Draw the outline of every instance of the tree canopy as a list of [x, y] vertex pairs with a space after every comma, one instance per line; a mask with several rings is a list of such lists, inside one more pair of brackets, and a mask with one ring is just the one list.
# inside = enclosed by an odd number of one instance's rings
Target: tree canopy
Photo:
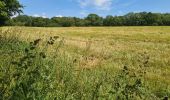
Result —
[[7, 25], [18, 26], [27, 26], [44, 27], [61, 27], [82, 26], [162, 26], [162, 25], [166, 26], [170, 25], [170, 14], [168, 13], [157, 13], [145, 12], [142, 12], [138, 13], [129, 13], [123, 16], [115, 16], [109, 15], [104, 18], [96, 14], [90, 14], [86, 17], [85, 18], [69, 17], [57, 17], [47, 18], [39, 17], [35, 17], [24, 15], [20, 15], [14, 18], [10, 19], [7, 23]]
[[102, 26], [103, 21], [102, 17], [98, 16], [100, 15], [94, 14], [90, 14], [84, 19], [87, 20], [87, 24], [85, 25], [90, 26]]
[[1, 0], [0, 3], [0, 26], [5, 24], [5, 21], [9, 19], [10, 17], [22, 12], [22, 10], [23, 6], [20, 4], [18, 0]]

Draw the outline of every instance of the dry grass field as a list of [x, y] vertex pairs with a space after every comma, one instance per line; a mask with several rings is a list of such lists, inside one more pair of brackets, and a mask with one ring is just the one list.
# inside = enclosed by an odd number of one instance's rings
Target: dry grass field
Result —
[[[57, 43], [62, 44], [57, 52], [55, 50], [57, 46], [49, 46], [46, 51], [50, 54], [54, 54], [60, 52], [63, 58], [69, 58], [67, 62], [69, 62], [71, 58], [75, 62], [74, 66], [76, 70], [90, 70], [92, 71], [97, 69], [101, 71], [109, 70], [109, 74], [116, 75], [124, 66], [128, 66], [128, 68], [133, 72], [137, 74], [139, 70], [143, 70], [145, 74], [144, 74], [143, 78], [144, 82], [148, 85], [152, 93], [159, 97], [168, 96], [170, 95], [170, 35], [170, 27], [160, 26], [158, 27], [147, 26], [143, 27], [75, 27], [55, 28], [17, 27], [4, 27], [0, 28], [1, 33], [0, 34], [1, 36], [10, 37], [17, 37], [18, 40], [28, 43], [37, 39], [41, 39], [46, 42], [50, 37], [58, 37]], [[3, 53], [0, 57], [0, 64], [2, 67], [5, 63], [4, 59], [5, 59]], [[84, 80], [89, 78], [94, 74], [90, 74]], [[40, 43], [40, 48], [43, 47], [43, 42], [42, 45]], [[83, 86], [82, 83], [78, 85]], [[89, 95], [87, 93], [85, 97]], [[102, 77], [107, 77], [106, 75]]]

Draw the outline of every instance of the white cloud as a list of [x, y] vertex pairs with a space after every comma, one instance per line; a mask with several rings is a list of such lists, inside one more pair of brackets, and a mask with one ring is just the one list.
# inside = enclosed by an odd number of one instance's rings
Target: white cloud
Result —
[[47, 18], [46, 13], [42, 13], [41, 15], [37, 14], [32, 15], [35, 17], [40, 17]]
[[64, 17], [61, 15], [57, 15], [54, 17]]
[[97, 9], [102, 10], [110, 10], [111, 9], [112, 1], [114, 0], [78, 0], [79, 3], [81, 7], [93, 6]]
[[34, 14], [33, 17], [40, 17], [40, 15], [38, 14]]

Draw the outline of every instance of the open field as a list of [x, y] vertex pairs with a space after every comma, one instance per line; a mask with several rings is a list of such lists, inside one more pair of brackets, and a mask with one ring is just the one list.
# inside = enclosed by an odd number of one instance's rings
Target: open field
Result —
[[[94, 100], [99, 99], [110, 99], [117, 98], [117, 96], [108, 94], [113, 84], [108, 83], [116, 78], [115, 77], [126, 65], [130, 71], [130, 73], [135, 74], [137, 79], [141, 74], [142, 83], [145, 85], [144, 88], [149, 90], [150, 92], [155, 98], [152, 97], [153, 100], [162, 98], [165, 96], [170, 96], [170, 27], [161, 26], [157, 27], [151, 27], [144, 26], [146, 27], [86, 27], [46, 28], [19, 27], [0, 27], [0, 33], [1, 37], [6, 37], [6, 39], [15, 38], [19, 41], [23, 41], [25, 46], [36, 39], [42, 39], [42, 43], [39, 44], [38, 49], [43, 50], [45, 41], [47, 41], [52, 37], [57, 37], [56, 44], [47, 47], [44, 52], [49, 55], [47, 59], [55, 59], [52, 64], [54, 66], [61, 66], [59, 68], [65, 66], [64, 69], [69, 69], [68, 66], [72, 66], [75, 71], [72, 76], [70, 75], [71, 71], [63, 71], [63, 79], [71, 77], [67, 84], [67, 82], [62, 82], [59, 81], [55, 82], [61, 85], [57, 86], [61, 94], [56, 95], [61, 97], [56, 99], [61, 99], [65, 98], [70, 99], [89, 99], [93, 98]], [[3, 68], [7, 65], [10, 65], [10, 61], [15, 59], [19, 59], [20, 52], [11, 59], [12, 56], [7, 52], [8, 48], [1, 44], [0, 51], [0, 67]], [[98, 82], [102, 84], [97, 92], [92, 91], [96, 89]], [[50, 58], [54, 55], [58, 56], [55, 58]], [[139, 97], [134, 98], [137, 99], [144, 99]], [[13, 48], [18, 47], [17, 43]], [[76, 83], [78, 88], [74, 87]], [[68, 76], [64, 76], [64, 74], [68, 74]], [[63, 93], [67, 92], [67, 96]], [[21, 50], [25, 47], [21, 47]], [[67, 87], [65, 85], [71, 85]], [[79, 97], [76, 95], [82, 95]], [[74, 91], [68, 91], [71, 90], [76, 90]], [[94, 94], [95, 92], [97, 96]], [[127, 98], [125, 94], [126, 100]], [[77, 98], [73, 97], [77, 96]], [[80, 94], [76, 93], [79, 92]], [[146, 97], [146, 95], [143, 96]]]

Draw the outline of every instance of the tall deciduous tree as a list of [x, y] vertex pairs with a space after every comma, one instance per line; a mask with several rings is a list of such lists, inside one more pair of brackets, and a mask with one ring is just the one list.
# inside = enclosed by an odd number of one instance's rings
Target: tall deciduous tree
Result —
[[1, 0], [0, 3], [0, 26], [4, 25], [6, 20], [8, 20], [10, 17], [22, 12], [22, 10], [23, 6], [20, 4], [18, 0]]
[[101, 26], [103, 24], [103, 20], [102, 17], [101, 17], [96, 14], [90, 14], [85, 18], [87, 21], [87, 26]]

